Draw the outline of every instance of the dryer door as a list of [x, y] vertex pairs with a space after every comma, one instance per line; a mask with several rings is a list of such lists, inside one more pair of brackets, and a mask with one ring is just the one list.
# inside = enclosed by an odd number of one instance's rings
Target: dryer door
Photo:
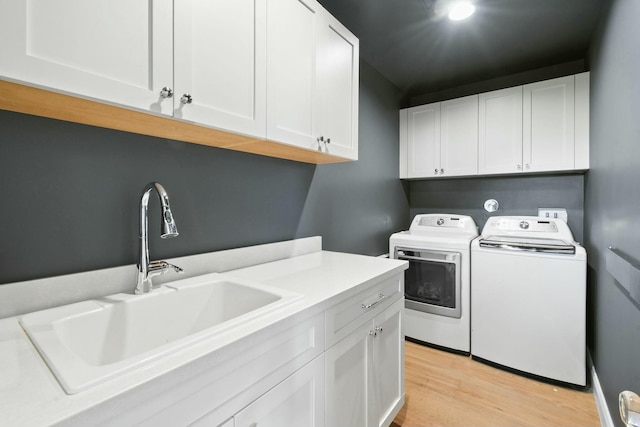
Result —
[[460, 268], [461, 254], [457, 252], [434, 251], [421, 249], [397, 247], [394, 258], [409, 261], [409, 267], [405, 272], [405, 306], [410, 309], [450, 317], [461, 318], [461, 303], [460, 299], [461, 285]]

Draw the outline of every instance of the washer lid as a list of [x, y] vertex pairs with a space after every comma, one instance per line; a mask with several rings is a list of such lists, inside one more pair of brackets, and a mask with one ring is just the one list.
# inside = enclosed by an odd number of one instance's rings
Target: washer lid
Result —
[[503, 236], [520, 237], [525, 239], [530, 238], [560, 240], [575, 243], [573, 236], [567, 224], [561, 219], [542, 218], [538, 217], [518, 216], [509, 217], [507, 216], [495, 216], [488, 219], [482, 231], [482, 237], [485, 238], [489, 236]]
[[572, 244], [563, 240], [526, 237], [502, 236], [487, 236], [479, 240], [479, 246], [483, 247], [507, 250], [522, 251], [529, 251], [556, 254], [576, 254], [576, 247]]

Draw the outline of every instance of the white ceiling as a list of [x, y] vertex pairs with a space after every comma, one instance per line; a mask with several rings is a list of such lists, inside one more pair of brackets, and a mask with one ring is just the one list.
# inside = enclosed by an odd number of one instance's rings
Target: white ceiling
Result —
[[448, 0], [318, 0], [360, 39], [360, 56], [397, 86], [405, 96], [415, 96], [503, 76], [583, 59], [587, 56], [590, 41], [604, 7], [610, 0], [474, 0], [476, 12], [469, 20], [455, 22], [441, 16], [442, 2]]

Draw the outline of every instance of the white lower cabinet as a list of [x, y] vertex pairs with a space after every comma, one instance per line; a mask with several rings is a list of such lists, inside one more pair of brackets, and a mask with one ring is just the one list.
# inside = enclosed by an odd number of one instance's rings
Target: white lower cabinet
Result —
[[404, 275], [400, 273], [372, 283], [358, 292], [347, 292], [344, 298], [334, 298], [334, 304], [324, 310], [311, 308], [260, 330], [245, 338], [220, 349], [218, 354], [203, 358], [193, 365], [162, 375], [140, 389], [125, 392], [108, 404], [95, 406], [66, 420], [61, 425], [74, 427], [89, 425], [152, 427], [170, 427], [179, 426], [204, 427], [388, 427], [404, 403], [404, 337], [401, 325], [404, 304], [403, 291]]
[[334, 426], [340, 425], [351, 426], [368, 426], [372, 424], [370, 418], [369, 396], [372, 378], [369, 371], [372, 363], [372, 347], [369, 333], [372, 329], [371, 322], [367, 322], [357, 330], [330, 349], [326, 354], [326, 372], [327, 376], [326, 389], [326, 405], [327, 425]]
[[404, 311], [404, 297], [374, 319], [374, 330], [377, 334], [373, 338], [373, 369], [372, 373], [374, 386], [371, 394], [373, 412], [376, 417], [374, 426], [389, 426], [404, 403], [404, 333], [402, 327], [402, 315]]
[[321, 355], [234, 416], [234, 427], [281, 427], [285, 426], [300, 427], [324, 427], [324, 356]]
[[348, 336], [340, 341], [326, 352], [326, 426], [372, 427], [389, 426], [404, 402], [404, 362], [403, 344], [404, 337], [401, 326], [401, 319], [404, 301], [401, 297], [393, 304], [365, 322]]

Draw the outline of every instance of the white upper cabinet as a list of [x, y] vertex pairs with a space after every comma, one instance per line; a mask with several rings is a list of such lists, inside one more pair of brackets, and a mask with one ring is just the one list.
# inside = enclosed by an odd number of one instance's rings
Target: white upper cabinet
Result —
[[474, 95], [441, 103], [441, 133], [440, 176], [455, 176], [474, 175], [478, 173], [478, 95]]
[[[56, 91], [82, 98], [169, 117], [191, 123], [255, 138], [254, 150], [278, 157], [336, 160], [329, 156], [318, 156], [317, 152], [356, 161], [358, 153], [359, 40], [314, 0], [91, 0], [2, 0], [0, 19], [0, 79]], [[308, 150], [312, 153], [261, 142], [265, 139]]]
[[320, 33], [317, 66], [317, 85], [319, 89], [320, 105], [319, 116], [320, 148], [330, 154], [357, 160], [358, 156], [358, 105], [359, 83], [359, 40], [329, 13], [324, 13]]
[[267, 12], [267, 94], [267, 139], [353, 159], [357, 159], [358, 123], [358, 73], [359, 41], [314, 0], [270, 0]]
[[182, 0], [175, 3], [175, 64], [174, 117], [258, 137], [264, 137], [266, 133], [266, 0]]
[[575, 140], [575, 154], [574, 159], [575, 163], [574, 168], [580, 170], [589, 169], [589, 148], [590, 132], [589, 128], [590, 124], [589, 118], [590, 110], [590, 73], [587, 72], [575, 75], [575, 132], [574, 136]]
[[316, 119], [319, 109], [318, 95], [315, 88], [316, 64], [316, 40], [321, 18], [320, 14], [321, 6], [314, 0], [270, 0], [267, 12], [267, 47], [269, 54], [267, 58], [267, 89], [268, 93], [267, 110], [267, 138], [310, 149], [317, 149], [318, 124]]
[[159, 96], [163, 87], [171, 88], [173, 80], [173, 9], [173, 0], [144, 1], [140, 0], [95, 0], [91, 1], [65, 0], [46, 1], [26, 0], [3, 0], [0, 16], [0, 49], [2, 56], [0, 63], [0, 75], [9, 79], [68, 93], [168, 115], [172, 114], [172, 102]]
[[455, 176], [477, 174], [477, 122], [478, 98], [476, 94], [472, 96], [444, 102], [424, 105], [407, 109], [406, 118], [400, 120], [406, 120], [406, 141], [405, 141], [407, 157], [406, 170], [408, 178]]
[[522, 145], [522, 86], [485, 93], [479, 95], [479, 138], [478, 142], [479, 150], [478, 173], [483, 174], [515, 173], [522, 171], [523, 164], [522, 157], [523, 150]]
[[526, 85], [523, 88], [523, 156], [524, 170], [532, 172], [555, 170], [567, 170], [574, 169], [574, 155], [575, 151], [574, 130], [574, 76], [569, 76]]
[[435, 103], [407, 109], [406, 124], [407, 176], [409, 178], [435, 176], [438, 174], [440, 166], [440, 103]]
[[[400, 178], [427, 178], [436, 177], [547, 172], [573, 170], [584, 170], [589, 168], [589, 72], [564, 77], [448, 101], [400, 110]], [[440, 120], [436, 116], [436, 111], [440, 113]], [[439, 133], [440, 145], [436, 143]]]

